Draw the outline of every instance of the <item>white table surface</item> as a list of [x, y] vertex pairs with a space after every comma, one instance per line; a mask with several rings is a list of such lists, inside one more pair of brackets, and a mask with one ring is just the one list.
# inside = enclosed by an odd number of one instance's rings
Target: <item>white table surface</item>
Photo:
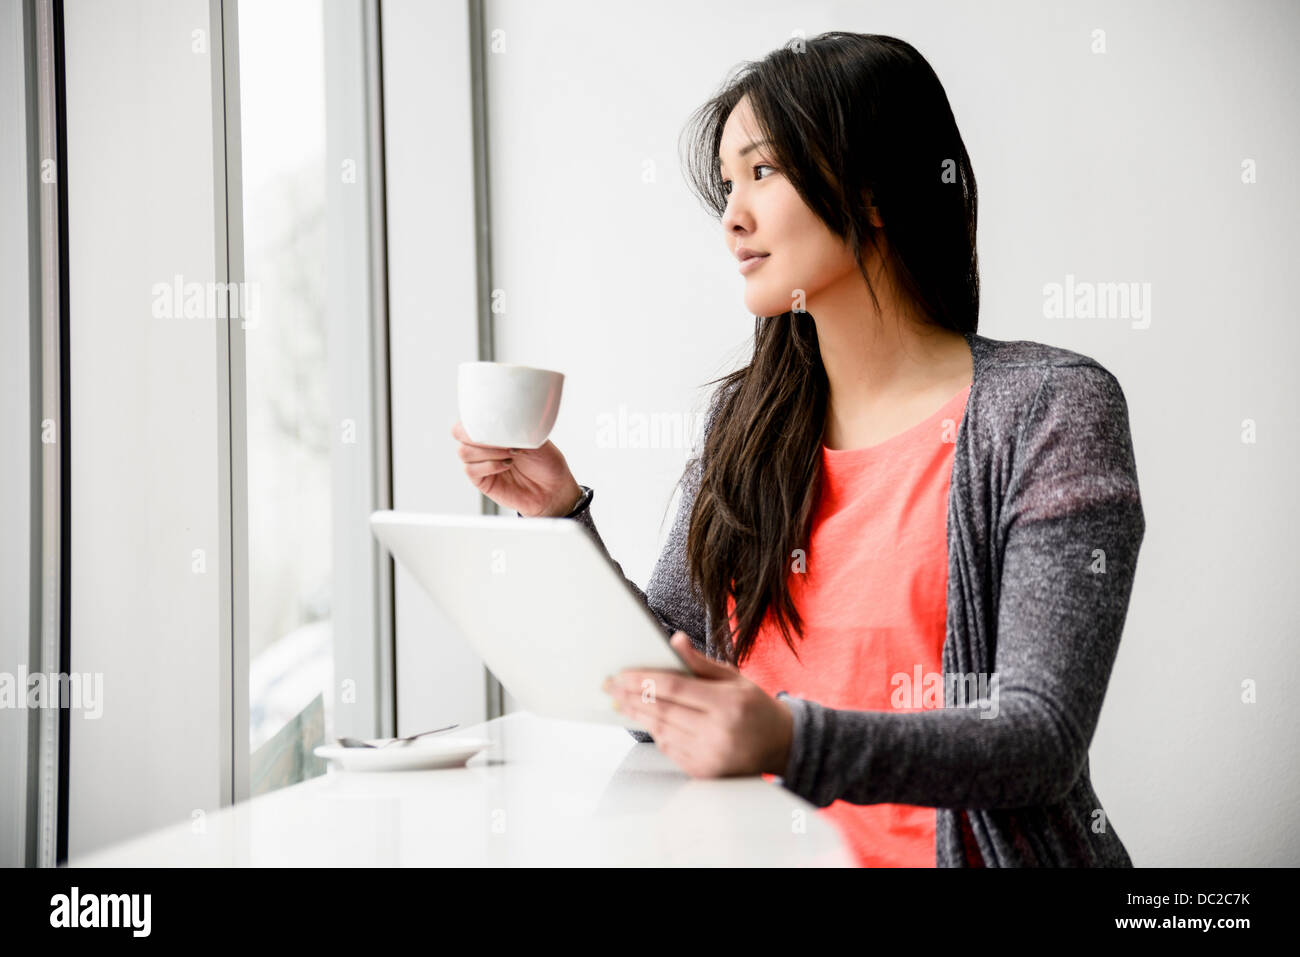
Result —
[[488, 738], [494, 743], [461, 768], [381, 773], [349, 773], [331, 769], [324, 775], [205, 815], [199, 830], [189, 821], [70, 860], [72, 866], [854, 866], [836, 828], [812, 805], [762, 777], [692, 780], [652, 744], [637, 744], [624, 728], [542, 718], [527, 712], [517, 712], [448, 734]]

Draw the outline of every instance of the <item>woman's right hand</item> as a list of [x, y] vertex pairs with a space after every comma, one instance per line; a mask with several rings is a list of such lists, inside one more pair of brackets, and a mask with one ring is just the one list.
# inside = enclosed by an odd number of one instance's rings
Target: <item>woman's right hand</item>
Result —
[[476, 488], [499, 505], [530, 517], [554, 517], [567, 515], [581, 498], [582, 490], [574, 478], [561, 451], [549, 440], [537, 449], [512, 449], [473, 443], [459, 421], [451, 429], [451, 436], [458, 441], [458, 455], [465, 464], [465, 473]]

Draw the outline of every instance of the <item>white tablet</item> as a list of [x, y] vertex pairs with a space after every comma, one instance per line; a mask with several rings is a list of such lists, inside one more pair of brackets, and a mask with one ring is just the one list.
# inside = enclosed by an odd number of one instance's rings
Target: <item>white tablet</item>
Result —
[[612, 709], [609, 696], [600, 688], [605, 678], [629, 667], [691, 672], [667, 641], [661, 626], [581, 524], [571, 519], [446, 515], [376, 510], [369, 519], [375, 535], [422, 586], [521, 706], [539, 715], [647, 730], [634, 720]]

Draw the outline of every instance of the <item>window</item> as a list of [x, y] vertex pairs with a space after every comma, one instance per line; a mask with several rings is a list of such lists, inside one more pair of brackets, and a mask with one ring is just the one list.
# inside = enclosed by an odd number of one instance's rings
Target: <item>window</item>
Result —
[[250, 797], [325, 772], [313, 748], [342, 734], [377, 735], [376, 588], [368, 515], [378, 505], [376, 455], [381, 455], [371, 405], [372, 337], [363, 16], [360, 2], [325, 4], [318, 0], [240, 4], [238, 18], [243, 253], [247, 311], [244, 321], [246, 428]]

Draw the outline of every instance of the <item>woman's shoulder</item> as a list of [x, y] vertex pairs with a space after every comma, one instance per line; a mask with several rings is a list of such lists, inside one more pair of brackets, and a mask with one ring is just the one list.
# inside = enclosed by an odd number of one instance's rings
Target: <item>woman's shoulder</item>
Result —
[[1133, 507], [1132, 525], [1140, 541], [1143, 523], [1129, 413], [1125, 396], [1117, 378], [1097, 359], [1069, 349], [1038, 342], [985, 340], [980, 346], [984, 351], [984, 373], [972, 395], [973, 409], [967, 423], [963, 461], [973, 460], [976, 465], [965, 472], [971, 482], [993, 482], [1013, 504], [1004, 504], [1004, 513], [1026, 518], [1054, 518], [1069, 512], [1083, 512], [1105, 503], [1114, 521], [1115, 509]]
[[1115, 375], [1094, 357], [1063, 347], [1031, 340], [1001, 340], [975, 335], [972, 344], [976, 368], [975, 378], [980, 386], [972, 391], [972, 400], [978, 403], [982, 411], [1018, 417], [1027, 415], [1043, 402], [1066, 403], [1089, 401], [1104, 392], [1123, 401], [1123, 392]]
[[1095, 358], [1079, 352], [1050, 344], [1031, 340], [1000, 340], [976, 334], [972, 337], [976, 361], [982, 360], [986, 368], [1000, 371], [1025, 370], [1040, 370], [1057, 367], [1088, 367], [1105, 368]]
[[979, 464], [972, 475], [1007, 476], [1028, 462], [1047, 460], [1054, 449], [1072, 456], [1090, 459], [1097, 468], [1130, 470], [1133, 456], [1127, 400], [1118, 380], [1099, 360], [1079, 352], [1046, 343], [1022, 340], [1005, 341], [976, 336], [971, 342], [977, 363], [976, 384], [971, 393], [963, 432], [959, 440], [966, 446], [966, 456]]

